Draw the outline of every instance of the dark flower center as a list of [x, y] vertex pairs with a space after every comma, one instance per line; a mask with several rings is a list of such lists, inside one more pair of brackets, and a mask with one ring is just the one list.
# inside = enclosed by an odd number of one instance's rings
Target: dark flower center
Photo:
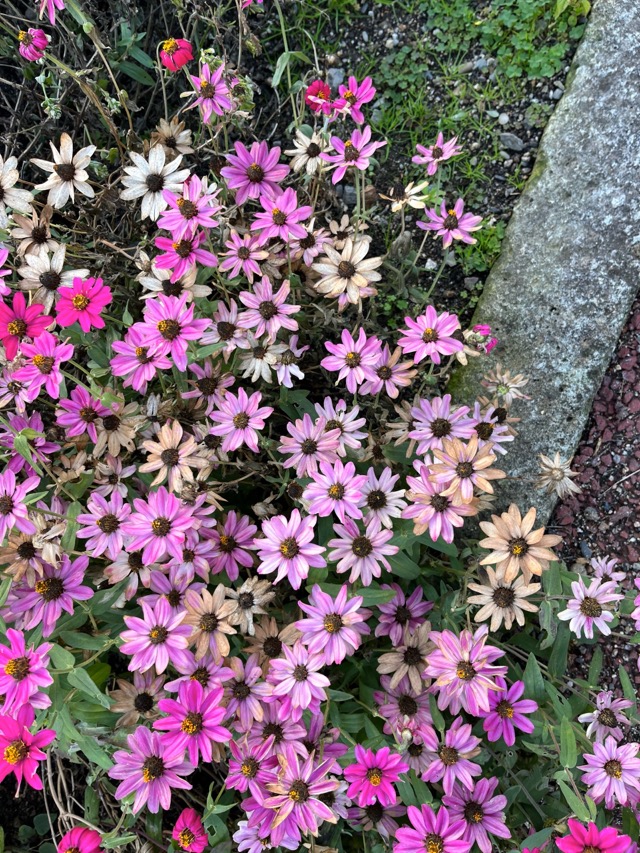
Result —
[[157, 324], [157, 328], [161, 335], [165, 340], [172, 341], [176, 339], [180, 335], [181, 329], [180, 323], [172, 319], [164, 319]]
[[221, 340], [226, 341], [230, 340], [234, 335], [237, 327], [233, 324], [225, 321], [221, 321], [217, 323], [216, 328]]
[[309, 675], [308, 669], [303, 665], [299, 665], [294, 668], [292, 675], [295, 681], [298, 682], [303, 682], [308, 679]]
[[415, 666], [419, 665], [422, 661], [422, 657], [421, 653], [418, 648], [410, 645], [405, 651], [403, 655], [403, 661], [406, 665], [411, 666]]
[[245, 246], [242, 246], [237, 249], [237, 257], [241, 260], [247, 260], [250, 258], [251, 252], [249, 248]]
[[612, 759], [605, 763], [603, 768], [605, 772], [609, 777], [617, 779], [621, 779], [623, 770], [622, 765], [620, 761], [616, 759]]
[[411, 617], [411, 612], [409, 608], [405, 605], [401, 605], [397, 607], [395, 614], [395, 619], [399, 624], [403, 625], [407, 623]]
[[336, 483], [329, 487], [327, 494], [330, 498], [334, 500], [340, 500], [344, 497], [345, 491], [345, 487], [340, 483]]
[[283, 728], [280, 724], [274, 723], [267, 723], [263, 729], [263, 738], [265, 741], [268, 737], [273, 736], [276, 744], [281, 742], [284, 738], [284, 733]]
[[438, 754], [442, 762], [446, 766], [451, 766], [455, 765], [458, 761], [458, 751], [454, 748], [446, 746], [443, 746], [440, 750]]
[[243, 681], [235, 681], [232, 686], [231, 690], [233, 697], [241, 701], [245, 699], [250, 695], [251, 691], [249, 686]]
[[393, 373], [391, 368], [387, 365], [381, 365], [376, 371], [377, 376], [384, 381], [386, 381], [392, 377]]
[[309, 158], [314, 158], [318, 156], [321, 152], [320, 147], [314, 142], [312, 142], [307, 146], [306, 153]]
[[494, 410], [494, 414], [499, 424], [506, 422], [508, 415], [508, 410], [503, 407], [499, 407]]
[[249, 610], [254, 606], [255, 602], [255, 598], [252, 592], [244, 592], [239, 594], [238, 599], [238, 606], [242, 609]]
[[611, 728], [617, 727], [618, 723], [615, 713], [610, 709], [604, 709], [598, 713], [598, 722], [604, 726]]
[[22, 337], [26, 333], [27, 329], [27, 325], [25, 321], [17, 317], [16, 319], [8, 323], [7, 328], [8, 333], [13, 336]]
[[167, 600], [171, 607], [178, 607], [181, 603], [182, 597], [181, 593], [177, 590], [173, 588], [166, 596]]
[[265, 174], [263, 169], [258, 163], [253, 163], [248, 167], [247, 172], [247, 176], [252, 183], [257, 183], [261, 182], [264, 178]]
[[138, 571], [143, 568], [142, 555], [142, 551], [137, 551], [129, 554], [127, 562], [130, 569], [134, 571]]
[[92, 423], [98, 418], [98, 414], [95, 409], [90, 406], [86, 406], [81, 408], [78, 413], [81, 419], [86, 423]]
[[212, 613], [204, 613], [199, 622], [199, 629], [207, 633], [212, 633], [216, 631], [219, 625], [219, 621], [216, 615]]
[[287, 491], [290, 497], [294, 500], [300, 499], [304, 491], [301, 485], [293, 480], [287, 487]]
[[433, 147], [431, 154], [433, 159], [436, 160], [442, 157], [443, 153], [442, 149], [438, 147]]
[[210, 377], [204, 377], [197, 380], [195, 384], [199, 391], [205, 396], [212, 396], [216, 392], [218, 385], [217, 381]]
[[407, 694], [404, 694], [398, 698], [398, 707], [401, 713], [405, 716], [414, 716], [418, 710], [418, 704], [414, 698]]
[[328, 421], [327, 420], [325, 431], [328, 431], [338, 429], [342, 435], [343, 429], [342, 424], [339, 420], [333, 419]]
[[277, 658], [281, 654], [283, 645], [281, 640], [277, 637], [267, 637], [263, 644], [263, 653], [269, 658]]
[[580, 611], [584, 616], [592, 618], [600, 617], [603, 611], [601, 604], [594, 597], [585, 597], [580, 605]]
[[272, 210], [272, 216], [274, 224], [280, 226], [284, 226], [287, 220], [287, 214], [282, 211], [277, 207]]
[[200, 96], [205, 99], [211, 99], [215, 98], [216, 94], [216, 89], [210, 82], [204, 81], [200, 83]]
[[184, 289], [182, 284], [179, 282], [171, 282], [170, 280], [166, 280], [162, 282], [162, 289], [164, 294], [168, 296], [173, 296], [177, 297], [180, 296]]
[[142, 772], [143, 781], [149, 783], [161, 777], [164, 773], [164, 761], [158, 756], [150, 756], [143, 764]]
[[354, 162], [359, 158], [360, 154], [359, 150], [355, 147], [351, 141], [346, 141], [343, 155], [345, 162], [349, 163]]
[[306, 802], [309, 798], [309, 789], [306, 783], [301, 780], [296, 780], [291, 786], [288, 793], [290, 799], [297, 803], [301, 803]]
[[75, 166], [71, 163], [62, 163], [53, 165], [55, 171], [62, 181], [69, 182], [73, 180], [76, 172]]
[[39, 275], [39, 281], [45, 290], [52, 291], [52, 292], [57, 290], [61, 283], [61, 277], [59, 273], [53, 270], [49, 270]]
[[444, 220], [443, 224], [443, 228], [450, 231], [456, 229], [459, 223], [458, 217], [451, 211], [449, 211], [447, 216]]
[[172, 245], [176, 253], [180, 258], [185, 259], [190, 255], [193, 249], [192, 242], [194, 241], [190, 240], [183, 239]]
[[354, 352], [348, 352], [345, 358], [345, 362], [347, 366], [351, 368], [355, 368], [359, 366], [361, 362], [361, 354]]
[[33, 227], [31, 231], [31, 238], [34, 243], [42, 244], [46, 242], [48, 238], [47, 228], [43, 225], [38, 225]]
[[446, 511], [450, 503], [448, 498], [439, 494], [436, 494], [430, 497], [430, 504], [436, 512], [442, 513]]
[[160, 458], [163, 463], [170, 467], [177, 466], [180, 460], [180, 455], [178, 450], [174, 448], [168, 448], [161, 453]]
[[152, 521], [151, 525], [152, 531], [154, 535], [160, 537], [167, 536], [171, 529], [171, 524], [170, 520], [165, 517], [158, 517]]
[[182, 216], [186, 219], [192, 219], [198, 215], [198, 208], [196, 204], [189, 200], [182, 198], [177, 200], [178, 207]]
[[373, 490], [368, 493], [367, 500], [367, 506], [372, 509], [375, 510], [381, 509], [387, 506], [387, 497], [383, 490]]
[[205, 446], [210, 450], [214, 450], [219, 448], [222, 442], [222, 437], [209, 434], [210, 435], [205, 436], [204, 441]]
[[480, 804], [474, 801], [469, 801], [466, 805], [463, 813], [466, 820], [470, 823], [478, 823], [482, 822], [484, 815], [483, 810]]
[[164, 185], [164, 179], [163, 175], [159, 174], [149, 174], [146, 178], [146, 184], [150, 192], [155, 193], [159, 192], [163, 189]]
[[460, 660], [457, 665], [456, 674], [459, 679], [466, 681], [470, 681], [474, 679], [476, 675], [476, 671], [469, 661]]
[[326, 615], [323, 622], [323, 625], [326, 631], [331, 634], [337, 633], [343, 626], [343, 621], [340, 615], [335, 613]]
[[50, 356], [46, 356], [39, 353], [33, 356], [33, 363], [42, 375], [48, 375], [52, 372], [55, 362], [54, 358]]
[[57, 578], [45, 578], [36, 582], [35, 587], [35, 591], [47, 602], [53, 601], [61, 597], [64, 591], [64, 585], [61, 579]]
[[266, 320], [270, 319], [277, 315], [278, 309], [272, 301], [262, 301], [259, 305], [258, 310], [259, 314]]
[[210, 679], [210, 675], [208, 671], [205, 667], [199, 667], [191, 674], [190, 679], [196, 681], [206, 688], [209, 684]]
[[514, 711], [513, 707], [509, 701], [505, 700], [501, 700], [497, 705], [495, 710], [498, 715], [501, 719], [512, 719], [514, 715]]
[[412, 743], [408, 748], [408, 754], [413, 757], [417, 758], [421, 756], [424, 751], [424, 747], [422, 744]]
[[498, 607], [506, 609], [513, 605], [516, 598], [515, 593], [511, 587], [498, 586], [493, 593], [493, 601]]
[[438, 340], [438, 334], [436, 330], [428, 326], [424, 331], [422, 335], [422, 342], [427, 343], [434, 342]]
[[440, 438], [444, 437], [450, 434], [452, 429], [451, 423], [447, 419], [441, 418], [436, 418], [431, 423], [431, 431], [434, 436]]
[[149, 634], [149, 638], [152, 645], [159, 645], [165, 642], [168, 637], [169, 633], [166, 627], [157, 625], [152, 628]]
[[339, 263], [337, 270], [340, 277], [346, 279], [350, 279], [356, 272], [356, 268], [354, 264], [349, 261], [344, 260]]
[[487, 441], [491, 438], [494, 430], [494, 425], [489, 422], [481, 422], [474, 427], [477, 434], [480, 440]]
[[259, 764], [255, 758], [251, 757], [246, 757], [243, 761], [240, 768], [243, 775], [248, 778], [255, 778], [259, 770]]
[[31, 541], [25, 541], [20, 544], [16, 550], [19, 557], [24, 560], [29, 560], [36, 556], [37, 551], [35, 547]]
[[379, 786], [381, 784], [383, 776], [382, 769], [375, 767], [367, 770], [366, 777], [370, 784], [375, 787]]
[[189, 735], [195, 735], [202, 731], [203, 725], [203, 719], [202, 714], [194, 712], [189, 712], [181, 724], [181, 731]]
[[280, 553], [287, 559], [292, 559], [297, 556], [300, 551], [300, 548], [295, 537], [287, 537], [280, 545]]
[[104, 533], [111, 534], [118, 530], [120, 522], [114, 514], [109, 513], [97, 520], [96, 524]]
[[121, 419], [116, 415], [109, 415], [103, 419], [103, 426], [106, 431], [111, 431], [116, 432], [119, 428], [121, 423]]
[[317, 450], [318, 446], [316, 441], [312, 439], [307, 439], [302, 442], [300, 449], [303, 454], [308, 455], [314, 454]]
[[456, 465], [455, 471], [459, 478], [464, 479], [470, 478], [473, 475], [474, 471], [473, 465], [469, 462], [462, 462]]
[[444, 841], [442, 836], [433, 833], [429, 833], [424, 840], [424, 845], [426, 853], [444, 853]]
[[509, 541], [508, 546], [509, 553], [516, 557], [520, 557], [524, 556], [527, 552], [529, 548], [528, 544], [525, 539], [521, 538], [517, 538]]
[[5, 674], [12, 677], [16, 681], [21, 681], [29, 674], [30, 668], [29, 659], [26, 657], [19, 657], [11, 659], [7, 662], [4, 668]]
[[250, 418], [246, 413], [242, 412], [234, 416], [233, 420], [233, 424], [235, 428], [240, 429], [245, 429], [249, 424]]
[[154, 704], [152, 696], [146, 692], [142, 692], [137, 695], [134, 701], [134, 708], [140, 713], [147, 713], [151, 711]]
[[368, 537], [364, 536], [359, 536], [354, 539], [352, 543], [352, 552], [358, 557], [363, 558], [369, 556], [373, 550], [373, 545]]
[[231, 553], [237, 548], [237, 543], [234, 537], [222, 534], [220, 537], [219, 546], [220, 550], [224, 553]]
[[12, 512], [14, 506], [14, 502], [12, 497], [8, 495], [4, 495], [0, 497], [0, 515], [7, 515]]

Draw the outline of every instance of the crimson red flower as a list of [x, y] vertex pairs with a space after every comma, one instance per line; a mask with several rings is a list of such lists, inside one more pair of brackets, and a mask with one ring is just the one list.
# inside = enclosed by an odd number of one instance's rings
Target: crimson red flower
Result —
[[331, 111], [333, 107], [330, 101], [331, 95], [331, 91], [328, 84], [319, 79], [312, 82], [307, 88], [305, 94], [305, 102], [313, 112], [322, 112], [328, 115]]
[[193, 59], [193, 52], [190, 43], [184, 39], [179, 39], [169, 38], [162, 43], [162, 48], [160, 51], [160, 59], [165, 68], [171, 71], [177, 71]]

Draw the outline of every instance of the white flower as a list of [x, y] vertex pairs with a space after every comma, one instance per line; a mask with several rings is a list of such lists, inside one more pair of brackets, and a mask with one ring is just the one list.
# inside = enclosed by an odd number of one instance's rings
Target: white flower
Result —
[[318, 171], [323, 165], [323, 161], [319, 155], [326, 150], [326, 144], [320, 135], [314, 132], [310, 138], [300, 130], [297, 130], [295, 138], [293, 142], [294, 148], [286, 150], [285, 155], [292, 156], [291, 167], [295, 173], [305, 169], [307, 174], [311, 175]]
[[272, 378], [271, 370], [276, 364], [287, 348], [285, 344], [280, 343], [268, 344], [261, 344], [249, 333], [248, 338], [250, 348], [241, 355], [240, 365], [244, 370], [242, 377], [251, 377], [251, 382], [256, 382], [260, 379], [266, 382], [270, 382]]
[[13, 188], [19, 178], [19, 173], [17, 169], [17, 159], [13, 156], [4, 161], [0, 155], [0, 228], [6, 228], [8, 221], [6, 207], [25, 213], [31, 212], [33, 197], [30, 191]]
[[354, 243], [349, 236], [345, 241], [341, 254], [328, 245], [324, 247], [325, 256], [312, 265], [312, 269], [322, 276], [313, 286], [316, 291], [323, 294], [329, 299], [346, 292], [349, 301], [356, 305], [364, 292], [375, 294], [375, 288], [371, 287], [372, 282], [381, 280], [381, 274], [375, 271], [382, 263], [382, 259], [377, 257], [365, 259], [370, 247], [370, 240], [367, 236]]
[[19, 284], [21, 290], [33, 292], [32, 301], [36, 303], [43, 304], [45, 313], [49, 312], [57, 300], [58, 290], [61, 286], [72, 286], [74, 277], [85, 279], [90, 275], [89, 269], [76, 269], [63, 271], [66, 249], [66, 244], [61, 244], [52, 255], [46, 254], [27, 254], [24, 258], [24, 265], [19, 268], [18, 272], [22, 279]]
[[160, 120], [155, 131], [151, 135], [151, 146], [161, 145], [164, 149], [167, 157], [171, 160], [179, 154], [192, 154], [194, 150], [191, 146], [191, 131], [185, 128], [185, 123], [180, 121], [174, 115], [168, 123], [163, 117]]
[[194, 297], [198, 298], [205, 297], [211, 294], [212, 288], [207, 285], [196, 284], [197, 269], [195, 265], [187, 270], [187, 272], [176, 281], [172, 283], [171, 279], [173, 272], [169, 269], [159, 269], [153, 264], [148, 275], [141, 273], [137, 278], [146, 292], [140, 295], [142, 300], [155, 297], [160, 293], [169, 296], [180, 296], [184, 293], [187, 297], [187, 302], [191, 301]]
[[188, 168], [178, 171], [183, 155], [179, 155], [169, 163], [166, 163], [166, 156], [164, 148], [159, 144], [150, 149], [147, 161], [142, 155], [135, 152], [129, 152], [129, 156], [135, 165], [125, 167], [126, 176], [122, 178], [122, 184], [127, 188], [120, 193], [121, 199], [130, 200], [142, 197], [141, 214], [142, 219], [149, 218], [153, 221], [157, 220], [161, 212], [167, 208], [168, 204], [162, 195], [163, 189], [180, 195], [182, 191], [182, 186], [189, 174]]
[[34, 158], [30, 161], [44, 170], [52, 173], [45, 183], [36, 185], [35, 190], [49, 190], [47, 202], [55, 208], [60, 209], [64, 207], [69, 198], [75, 201], [75, 190], [90, 198], [94, 198], [94, 191], [87, 182], [88, 175], [84, 168], [89, 164], [92, 154], [96, 151], [96, 146], [92, 145], [81, 148], [74, 157], [73, 150], [73, 141], [67, 133], [63, 133], [60, 138], [60, 151], [50, 142], [54, 162]]

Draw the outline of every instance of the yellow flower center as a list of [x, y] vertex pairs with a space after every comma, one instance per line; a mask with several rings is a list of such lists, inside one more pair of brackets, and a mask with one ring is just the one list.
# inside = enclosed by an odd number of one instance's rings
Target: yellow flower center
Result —
[[15, 765], [24, 760], [27, 756], [29, 752], [28, 746], [21, 740], [16, 740], [4, 749], [3, 755], [4, 761], [11, 765]]
[[184, 828], [180, 833], [178, 839], [180, 847], [185, 848], [192, 844], [195, 839], [194, 833], [188, 828]]
[[84, 294], [78, 294], [72, 298], [72, 302], [73, 306], [76, 310], [85, 310], [88, 306], [90, 301]]
[[382, 781], [382, 771], [378, 768], [372, 768], [367, 771], [367, 779], [372, 786], [376, 787], [380, 785]]
[[163, 42], [162, 49], [171, 56], [180, 48], [177, 42], [174, 38], [169, 38]]

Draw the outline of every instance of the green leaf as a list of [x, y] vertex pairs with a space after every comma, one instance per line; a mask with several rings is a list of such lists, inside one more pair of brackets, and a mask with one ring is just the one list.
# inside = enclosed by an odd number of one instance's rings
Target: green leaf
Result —
[[129, 55], [135, 59], [139, 63], [147, 68], [151, 69], [155, 68], [155, 64], [152, 58], [140, 48], [134, 44], [129, 51]]
[[603, 653], [600, 646], [596, 646], [593, 652], [592, 658], [589, 669], [588, 678], [589, 685], [597, 685], [603, 665]]
[[65, 670], [72, 670], [76, 665], [76, 663], [74, 655], [65, 649], [55, 643], [50, 650], [50, 655], [56, 669]]
[[588, 808], [580, 797], [578, 797], [568, 784], [559, 779], [557, 781], [560, 788], [567, 803], [571, 809], [573, 814], [582, 822], [588, 822], [590, 817]]
[[635, 703], [636, 701], [636, 692], [634, 687], [625, 668], [620, 664], [618, 671], [620, 681], [623, 692], [625, 698]]
[[564, 621], [559, 627], [555, 643], [550, 656], [548, 665], [549, 673], [556, 678], [560, 678], [564, 676], [566, 672], [568, 651], [571, 634], [567, 624]]
[[394, 590], [386, 590], [374, 588], [365, 588], [358, 591], [358, 593], [362, 598], [362, 604], [365, 606], [376, 605], [388, 602], [394, 598], [396, 594]]
[[560, 760], [563, 766], [569, 768], [573, 768], [577, 762], [577, 751], [576, 740], [572, 724], [565, 716], [561, 719], [560, 732]]
[[276, 89], [281, 80], [283, 74], [290, 61], [291, 56], [291, 52], [285, 51], [278, 57], [272, 78], [272, 87]]
[[40, 474], [42, 474], [42, 472], [36, 461], [34, 460], [28, 438], [21, 433], [14, 436], [14, 450], [22, 457]]
[[67, 553], [73, 549], [75, 544], [75, 538], [78, 527], [77, 516], [83, 511], [83, 507], [81, 503], [74, 500], [67, 509], [66, 513], [67, 527], [61, 541], [62, 550]]
[[139, 64], [126, 60], [122, 60], [117, 65], [117, 70], [135, 81], [147, 86], [154, 86], [155, 82], [151, 76]]
[[103, 846], [109, 849], [119, 847], [123, 847], [137, 840], [136, 834], [131, 833], [126, 835], [116, 836], [103, 835], [102, 842]]
[[85, 670], [81, 668], [77, 668], [67, 676], [69, 683], [107, 709], [110, 707], [110, 702], [107, 696], [101, 692], [98, 687]]
[[388, 558], [391, 566], [393, 574], [405, 579], [412, 580], [418, 578], [421, 573], [421, 569], [414, 561], [409, 558], [405, 552], [399, 551], [398, 553]]
[[540, 704], [545, 700], [545, 683], [537, 660], [534, 654], [530, 653], [524, 673], [523, 678], [526, 690], [526, 694]]
[[112, 643], [112, 639], [106, 634], [93, 635], [85, 634], [80, 632], [62, 631], [60, 634], [61, 639], [68, 645], [74, 648], [86, 650], [97, 651], [101, 649], [107, 645]]
[[532, 851], [536, 847], [541, 847], [551, 836], [554, 831], [554, 827], [547, 827], [527, 837], [526, 841], [523, 844], [522, 850], [531, 849]]
[[439, 732], [442, 733], [446, 730], [446, 724], [444, 718], [437, 705], [436, 697], [429, 693], [429, 698], [430, 710], [434, 725]]

